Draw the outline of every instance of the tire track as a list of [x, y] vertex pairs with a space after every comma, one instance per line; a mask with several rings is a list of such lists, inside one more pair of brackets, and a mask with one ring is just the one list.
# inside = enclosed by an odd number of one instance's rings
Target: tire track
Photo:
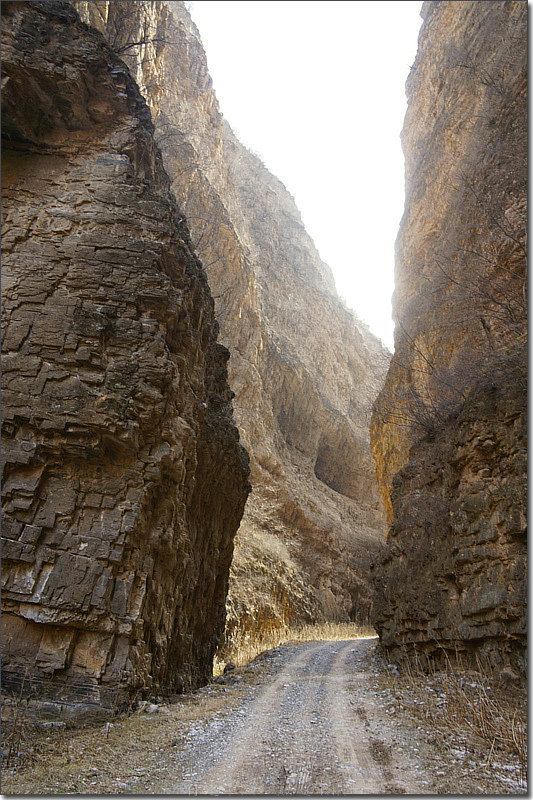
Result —
[[370, 674], [364, 671], [363, 656], [369, 649], [369, 640], [350, 640], [338, 642], [316, 642], [294, 648], [276, 676], [240, 709], [230, 714], [222, 730], [218, 729], [198, 743], [192, 742], [189, 751], [182, 754], [187, 763], [194, 766], [194, 781], [184, 782], [172, 789], [173, 794], [245, 795], [382, 794], [424, 793], [409, 777], [409, 766], [394, 758], [394, 749], [385, 741], [390, 721], [375, 702]]
[[[283, 783], [290, 793], [300, 792], [309, 785], [311, 774], [306, 765], [307, 742], [311, 734], [308, 713], [308, 708], [313, 701], [313, 686], [306, 679], [310, 670], [310, 666], [317, 656], [324, 656], [322, 644], [314, 644], [306, 647], [284, 667], [273, 683], [264, 689], [249, 709], [247, 721], [235, 737], [234, 742], [222, 761], [216, 764], [198, 783], [198, 793], [262, 794], [269, 793]], [[311, 691], [302, 690], [310, 685]]]

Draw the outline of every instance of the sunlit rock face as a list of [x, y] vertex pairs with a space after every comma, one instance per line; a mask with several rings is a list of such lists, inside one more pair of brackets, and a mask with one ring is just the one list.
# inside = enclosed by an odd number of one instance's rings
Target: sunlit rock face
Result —
[[391, 528], [382, 562], [376, 566], [377, 587], [375, 621], [383, 642], [397, 656], [414, 644], [422, 654], [460, 651], [465, 656], [483, 655], [484, 663], [497, 669], [509, 661], [523, 667], [525, 632], [525, 530], [526, 288], [525, 265], [526, 219], [526, 3], [517, 2], [467, 3], [425, 2], [418, 53], [407, 82], [408, 110], [402, 135], [406, 161], [406, 206], [397, 243], [395, 299], [396, 350], [372, 419], [371, 442]]
[[[123, 54], [151, 109], [172, 188], [188, 221], [214, 295], [222, 341], [230, 349], [229, 373], [238, 425], [251, 458], [253, 488], [237, 538], [229, 596], [228, 640], [319, 618], [367, 620], [370, 606], [369, 566], [384, 538], [384, 519], [368, 439], [369, 409], [381, 385], [389, 356], [372, 334], [343, 307], [335, 291], [331, 272], [320, 258], [285, 187], [237, 139], [219, 111], [198, 32], [182, 3], [78, 3], [85, 19], [100, 28]], [[128, 46], [145, 38], [143, 46]]]
[[2, 5], [3, 359], [3, 541], [2, 648], [4, 690], [31, 690], [34, 696], [60, 701], [64, 708], [118, 708], [139, 694], [196, 687], [210, 677], [213, 655], [224, 626], [224, 610], [233, 542], [249, 488], [247, 458], [232, 420], [231, 395], [226, 382], [227, 350], [217, 342], [217, 325], [207, 281], [174, 198], [154, 138], [149, 109], [126, 68], [98, 32], [85, 26], [68, 3], [10, 3]]

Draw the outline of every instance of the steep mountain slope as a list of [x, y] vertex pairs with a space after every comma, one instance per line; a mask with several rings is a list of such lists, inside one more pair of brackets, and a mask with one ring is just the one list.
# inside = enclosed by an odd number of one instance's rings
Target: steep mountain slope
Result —
[[181, 2], [77, 3], [84, 18], [101, 29], [126, 60], [151, 109], [172, 188], [188, 220], [214, 294], [222, 340], [230, 350], [229, 373], [237, 422], [251, 459], [253, 490], [238, 534], [230, 588], [228, 638], [243, 636], [253, 627], [257, 631], [321, 617], [367, 620], [370, 605], [369, 566], [383, 540], [384, 522], [368, 440], [369, 409], [381, 385], [389, 356], [371, 333], [344, 308], [336, 294], [330, 269], [322, 262], [285, 187], [237, 139], [219, 112], [199, 34]]
[[386, 551], [377, 569], [376, 623], [385, 644], [398, 655], [405, 645], [416, 644], [420, 652], [438, 654], [444, 649], [482, 655], [488, 665], [499, 668], [509, 662], [523, 668], [525, 634], [526, 394], [527, 346], [526, 262], [527, 98], [527, 4], [520, 2], [424, 2], [423, 23], [416, 60], [407, 83], [408, 110], [402, 135], [406, 159], [406, 207], [397, 243], [395, 300], [396, 347], [384, 388], [376, 404], [371, 429], [372, 448], [391, 527]]
[[138, 693], [195, 687], [211, 676], [213, 654], [224, 625], [224, 607], [234, 538], [248, 492], [248, 462], [232, 420], [231, 395], [226, 382], [227, 349], [218, 344], [213, 302], [204, 273], [172, 194], [154, 138], [149, 109], [124, 65], [95, 30], [83, 24], [69, 3], [13, 3], [2, 4], [3, 360], [3, 583], [2, 606], [3, 688], [61, 701], [63, 708], [117, 707], [130, 702]]

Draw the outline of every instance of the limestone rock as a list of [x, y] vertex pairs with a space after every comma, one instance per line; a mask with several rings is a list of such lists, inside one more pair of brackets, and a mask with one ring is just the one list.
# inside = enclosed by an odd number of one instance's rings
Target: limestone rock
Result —
[[[99, 27], [124, 56], [151, 109], [172, 188], [187, 218], [213, 292], [223, 343], [230, 349], [229, 373], [237, 422], [251, 459], [252, 491], [237, 538], [228, 605], [228, 640], [322, 618], [367, 620], [370, 608], [369, 567], [384, 538], [384, 519], [369, 448], [368, 423], [371, 405], [381, 385], [388, 362], [388, 353], [362, 323], [344, 308], [335, 291], [333, 278], [306, 232], [292, 198], [283, 185], [240, 143], [220, 113], [199, 35], [182, 2], [119, 2], [77, 4], [87, 22]], [[128, 45], [144, 38], [142, 48]]]
[[169, 189], [148, 108], [128, 70], [97, 31], [83, 24], [69, 3], [10, 3], [2, 5], [3, 325], [3, 688], [18, 688], [27, 668], [26, 687], [65, 702], [116, 706], [131, 701], [137, 692], [194, 687], [209, 679], [215, 646], [224, 626], [224, 609], [233, 542], [249, 488], [247, 458], [232, 420], [231, 395], [226, 382], [227, 350], [218, 343], [213, 300], [182, 216]]
[[510, 658], [523, 669], [525, 618], [525, 419], [527, 352], [526, 274], [525, 270], [527, 150], [527, 4], [520, 2], [470, 3], [424, 2], [418, 53], [407, 82], [408, 110], [402, 135], [406, 160], [406, 206], [397, 243], [395, 300], [396, 348], [384, 387], [376, 403], [371, 428], [372, 447], [391, 529], [382, 561], [376, 567], [377, 595], [375, 620], [383, 642], [395, 655], [415, 644], [420, 652], [482, 654], [487, 664], [498, 668]]

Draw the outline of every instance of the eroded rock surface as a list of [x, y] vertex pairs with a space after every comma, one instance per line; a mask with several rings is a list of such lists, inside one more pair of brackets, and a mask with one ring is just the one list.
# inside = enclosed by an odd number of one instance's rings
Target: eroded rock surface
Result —
[[85, 19], [99, 27], [124, 56], [151, 108], [171, 185], [188, 219], [214, 295], [222, 340], [230, 350], [229, 373], [238, 425], [251, 458], [253, 488], [236, 541], [229, 600], [228, 635], [230, 639], [319, 618], [367, 620], [370, 608], [369, 567], [384, 538], [384, 518], [369, 448], [368, 427], [369, 410], [384, 377], [389, 355], [371, 333], [340, 304], [329, 268], [322, 262], [303, 226], [297, 208], [284, 186], [239, 142], [219, 112], [199, 34], [181, 2], [118, 3], [77, 3]]
[[527, 347], [526, 292], [526, 96], [527, 4], [520, 2], [469, 3], [431, 2], [423, 4], [423, 23], [416, 60], [407, 83], [409, 105], [403, 132], [406, 161], [406, 207], [398, 239], [394, 312], [396, 323], [396, 350], [372, 420], [371, 437], [382, 492], [391, 526], [387, 549], [376, 571], [378, 589], [375, 621], [383, 641], [395, 655], [413, 642], [421, 652], [481, 654], [489, 666], [500, 667], [511, 661], [522, 668], [525, 650], [525, 435]]
[[408, 464], [395, 475], [392, 496], [394, 517], [383, 558], [376, 564], [376, 594], [374, 612], [381, 640], [392, 658], [401, 660], [413, 642], [422, 658], [430, 656], [439, 660], [445, 648], [452, 660], [458, 653], [467, 661], [480, 659], [484, 665], [499, 671], [510, 665], [514, 670], [525, 671], [527, 580], [526, 525], [527, 501], [527, 419], [524, 372], [506, 368], [503, 382], [484, 381], [471, 392], [458, 417], [450, 420], [431, 441], [426, 439], [411, 448]]
[[126, 68], [99, 33], [83, 24], [69, 3], [4, 3], [2, 7], [3, 349], [3, 673], [4, 689], [25, 687], [61, 702], [121, 706], [140, 692], [190, 688], [208, 679], [223, 619], [233, 541], [249, 488], [247, 458], [232, 420], [231, 395], [226, 382], [227, 350], [218, 343], [213, 301], [181, 213], [175, 203], [154, 137], [149, 109]]

